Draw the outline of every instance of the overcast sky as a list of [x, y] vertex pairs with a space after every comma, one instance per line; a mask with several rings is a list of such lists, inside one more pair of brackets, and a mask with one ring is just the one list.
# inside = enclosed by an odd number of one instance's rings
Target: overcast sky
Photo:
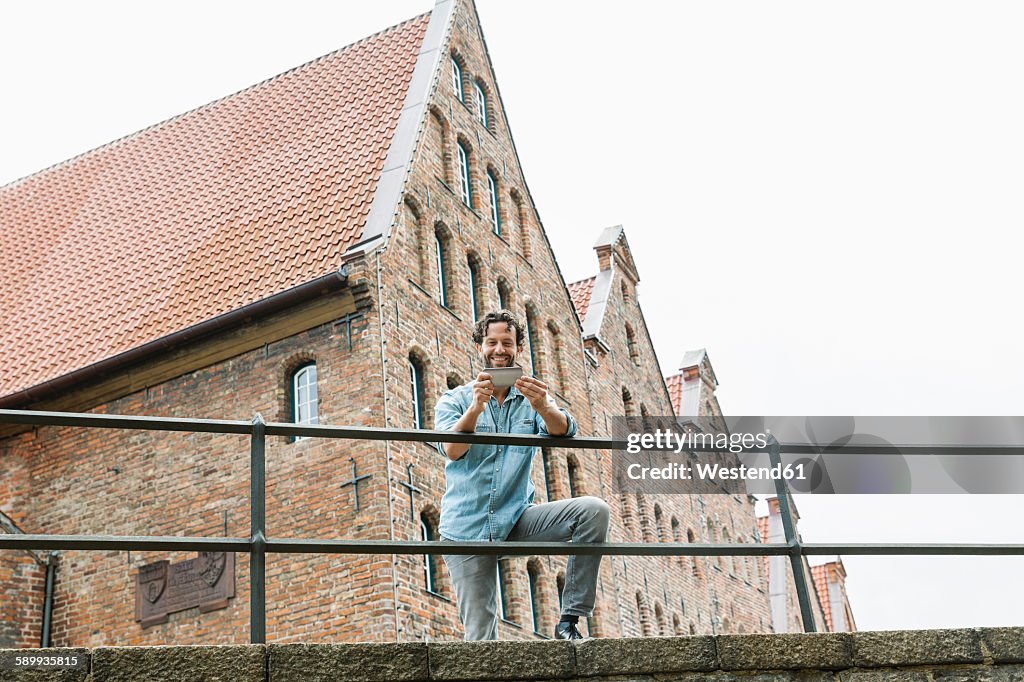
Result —
[[[605, 225], [624, 224], [641, 276], [638, 293], [663, 370], [674, 371], [686, 350], [707, 347], [721, 385], [718, 395], [726, 414], [815, 415], [1024, 415], [1024, 364], [1020, 359], [1020, 260], [1024, 175], [1024, 5], [1013, 2], [580, 2], [479, 0], [478, 10], [528, 185], [567, 282], [593, 275], [598, 267], [590, 246]], [[0, 123], [0, 185], [238, 90], [431, 8], [430, 0], [340, 3], [14, 3], [5, 7], [0, 52], [4, 69]], [[853, 612], [861, 630], [1022, 624], [1024, 558], [896, 559], [845, 557]], [[815, 542], [1023, 542], [1024, 496], [799, 496], [802, 536]]]

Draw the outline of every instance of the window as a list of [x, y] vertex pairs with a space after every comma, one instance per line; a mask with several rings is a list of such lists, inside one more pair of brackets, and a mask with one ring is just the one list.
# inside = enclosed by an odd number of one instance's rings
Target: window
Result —
[[502, 620], [510, 620], [511, 611], [509, 605], [509, 600], [506, 585], [506, 568], [504, 559], [497, 562], [497, 572], [496, 576], [499, 606], [499, 615]]
[[443, 242], [440, 234], [435, 233], [435, 240], [436, 262], [438, 281], [438, 301], [443, 306], [448, 307], [448, 300], [447, 283], [445, 275], [445, 262]]
[[634, 365], [640, 366], [640, 355], [635, 333], [630, 325], [626, 323], [625, 329], [628, 351], [630, 358]]
[[414, 357], [410, 356], [408, 361], [410, 373], [411, 389], [413, 413], [413, 428], [420, 429], [424, 429], [425, 410], [423, 384], [423, 373], [422, 368], [419, 363]]
[[499, 198], [497, 182], [492, 171], [488, 170], [487, 174], [488, 192], [489, 196], [491, 213], [490, 217], [492, 226], [492, 231], [497, 235], [501, 236], [501, 224], [499, 208]]
[[507, 281], [502, 278], [500, 278], [497, 283], [499, 309], [506, 310], [510, 309], [511, 297], [511, 288]]
[[459, 185], [462, 202], [468, 207], [472, 207], [472, 196], [469, 154], [465, 146], [462, 142], [457, 142], [459, 180]]
[[567, 457], [567, 467], [569, 490], [569, 494], [570, 498], [574, 498], [584, 494], [581, 482], [580, 471], [578, 463], [574, 455], [570, 454]]
[[[437, 567], [435, 563], [436, 558], [432, 555], [424, 555], [423, 561], [425, 588], [429, 591], [436, 594], [439, 593], [437, 578]], [[433, 541], [435, 538], [429, 521], [424, 514], [421, 514], [420, 520], [421, 534], [422, 541]]]
[[[315, 364], [308, 364], [296, 370], [292, 380], [292, 398], [293, 412], [292, 416], [294, 424], [318, 424], [318, 402], [317, 369]], [[296, 437], [295, 441], [303, 439], [303, 437]]]
[[469, 282], [470, 304], [472, 317], [474, 321], [478, 320], [482, 317], [477, 293], [479, 284], [479, 276], [478, 267], [472, 256], [467, 258], [469, 274]]
[[540, 377], [541, 373], [541, 369], [538, 363], [539, 357], [539, 350], [538, 341], [535, 330], [535, 316], [532, 308], [528, 307], [527, 310], [525, 327], [526, 335], [528, 341], [531, 366], [531, 370], [534, 377]]
[[473, 85], [476, 110], [476, 118], [484, 127], [488, 127], [487, 100], [486, 95], [479, 83], [474, 81]]
[[453, 56], [451, 59], [451, 65], [452, 85], [454, 93], [459, 100], [465, 102], [465, 97], [463, 83], [462, 70], [457, 60]]

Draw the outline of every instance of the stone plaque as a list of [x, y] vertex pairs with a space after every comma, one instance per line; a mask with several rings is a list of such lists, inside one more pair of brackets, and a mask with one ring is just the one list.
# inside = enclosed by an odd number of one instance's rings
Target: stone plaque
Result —
[[204, 612], [225, 608], [228, 604], [228, 599], [234, 597], [234, 553], [218, 552], [200, 552], [196, 558], [174, 563], [164, 560], [141, 566], [136, 577], [136, 611], [135, 618], [144, 628], [167, 622], [169, 614], [195, 607]]

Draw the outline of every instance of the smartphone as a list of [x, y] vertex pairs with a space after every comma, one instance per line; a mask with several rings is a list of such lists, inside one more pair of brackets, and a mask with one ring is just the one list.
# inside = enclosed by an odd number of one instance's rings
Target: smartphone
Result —
[[485, 368], [483, 371], [491, 376], [494, 387], [499, 388], [513, 386], [518, 379], [523, 375], [523, 368], [519, 367], [503, 367], [501, 368]]

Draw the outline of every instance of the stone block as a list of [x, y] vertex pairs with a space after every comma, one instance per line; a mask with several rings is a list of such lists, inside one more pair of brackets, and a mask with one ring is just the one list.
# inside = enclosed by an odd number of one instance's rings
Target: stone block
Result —
[[809, 668], [832, 670], [852, 667], [852, 642], [848, 633], [791, 633], [768, 635], [719, 635], [716, 639], [719, 663], [722, 670], [787, 670]]
[[577, 672], [574, 646], [570, 641], [552, 640], [550, 641], [526, 642], [500, 641], [435, 643], [428, 644], [430, 679], [450, 681], [479, 680], [540, 680], [573, 678]]
[[934, 630], [859, 632], [852, 634], [854, 646], [854, 664], [858, 667], [885, 667], [971, 663], [983, 663], [978, 631], [966, 629], [938, 629]]
[[422, 643], [393, 643], [309, 644], [269, 644], [269, 682], [345, 680], [355, 682], [381, 682], [420, 681], [429, 679], [427, 645]]
[[645, 674], [687, 671], [709, 671], [717, 669], [717, 664], [714, 637], [708, 636], [695, 637], [662, 637], [615, 639], [596, 639], [586, 640], [576, 645], [576, 656], [577, 674], [581, 676]]
[[163, 646], [141, 647], [103, 647], [94, 649], [92, 657], [92, 682], [135, 682], [139, 680], [154, 682], [189, 680], [193, 682], [263, 682], [266, 650], [264, 645], [233, 645], [229, 646]]

